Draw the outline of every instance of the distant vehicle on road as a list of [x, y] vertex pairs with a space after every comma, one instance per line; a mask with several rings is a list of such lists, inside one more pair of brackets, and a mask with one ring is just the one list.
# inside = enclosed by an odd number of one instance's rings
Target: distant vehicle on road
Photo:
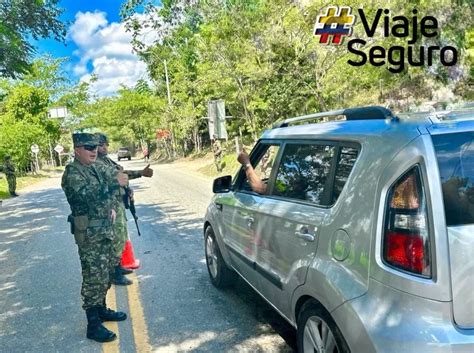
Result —
[[131, 153], [129, 149], [130, 148], [125, 147], [120, 147], [117, 153], [118, 159], [119, 162], [122, 159], [126, 159], [131, 160]]
[[[266, 131], [250, 154], [250, 165], [246, 164], [235, 177], [223, 176], [214, 181], [213, 190], [215, 194], [208, 208], [204, 223], [205, 255], [211, 281], [217, 288], [232, 284], [238, 273], [296, 329], [298, 352], [365, 353], [419, 352], [428, 353], [474, 352], [474, 111], [394, 114], [383, 107], [366, 107], [314, 114], [287, 120]], [[263, 194], [253, 191], [243, 168], [252, 167], [265, 186]], [[321, 117], [335, 120], [316, 124], [301, 124]]]

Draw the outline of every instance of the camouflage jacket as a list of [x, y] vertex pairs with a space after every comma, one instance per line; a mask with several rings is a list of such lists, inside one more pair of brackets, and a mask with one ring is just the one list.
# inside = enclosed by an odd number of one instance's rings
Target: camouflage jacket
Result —
[[213, 144], [212, 145], [212, 150], [215, 157], [217, 157], [221, 156], [222, 152], [221, 144], [219, 140], [215, 140]]
[[88, 215], [90, 219], [108, 219], [112, 209], [119, 209], [118, 199], [116, 196], [120, 186], [116, 178], [117, 171], [110, 168], [106, 168], [99, 164], [94, 164], [87, 166], [83, 165], [76, 159], [66, 166], [62, 179], [62, 188], [65, 193], [72, 212], [72, 216], [77, 216]]
[[[140, 171], [137, 171], [123, 170], [123, 167], [114, 161], [106, 155], [101, 155], [99, 154], [97, 158], [96, 163], [97, 164], [103, 165], [104, 167], [109, 168], [113, 170], [121, 171], [129, 176], [129, 180], [139, 178], [142, 176]], [[123, 203], [123, 197], [126, 193], [124, 187], [120, 187], [120, 190], [118, 194], [118, 199], [120, 203]]]
[[0, 168], [0, 172], [1, 170], [7, 177], [9, 176], [13, 176], [15, 173], [15, 168], [11, 162], [5, 162], [3, 166], [3, 167]]

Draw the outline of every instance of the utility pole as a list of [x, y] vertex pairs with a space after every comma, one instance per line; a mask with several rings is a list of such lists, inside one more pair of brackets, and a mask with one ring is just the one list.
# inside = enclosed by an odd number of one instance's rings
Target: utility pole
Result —
[[383, 102], [383, 91], [382, 86], [383, 80], [381, 79], [379, 79], [379, 93], [380, 91], [379, 100], [381, 102]]
[[[168, 73], [167, 64], [166, 60], [163, 60], [164, 64], [165, 72], [166, 84], [167, 88], [168, 106], [170, 110], [171, 107], [171, 96], [170, 91], [169, 78]], [[173, 127], [171, 125], [171, 140], [173, 155], [174, 158], [176, 154], [176, 149], [174, 135]]]
[[165, 76], [166, 80], [167, 92], [168, 100], [168, 104], [171, 105], [171, 96], [170, 91], [169, 80], [168, 73], [167, 64], [166, 60], [164, 60]]
[[55, 163], [52, 150], [53, 150], [51, 143], [50, 137], [48, 136], [49, 151], [50, 155], [50, 162], [52, 167], [55, 167]]

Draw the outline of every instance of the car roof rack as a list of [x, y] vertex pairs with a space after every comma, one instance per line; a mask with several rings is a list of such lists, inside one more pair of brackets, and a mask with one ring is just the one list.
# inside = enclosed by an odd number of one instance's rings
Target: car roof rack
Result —
[[438, 122], [448, 121], [465, 120], [472, 120], [474, 116], [474, 109], [466, 109], [462, 110], [449, 110], [431, 113], [429, 117]]
[[391, 119], [398, 122], [398, 118], [393, 114], [391, 110], [380, 106], [368, 106], [366, 107], [351, 108], [324, 112], [311, 114], [292, 118], [286, 119], [273, 125], [273, 128], [279, 128], [286, 127], [293, 123], [316, 119], [321, 118], [341, 116], [344, 115], [347, 121], [352, 120], [380, 120]]

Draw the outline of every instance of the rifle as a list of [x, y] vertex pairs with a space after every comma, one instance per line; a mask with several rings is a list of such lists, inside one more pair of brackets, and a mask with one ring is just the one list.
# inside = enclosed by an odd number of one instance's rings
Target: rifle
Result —
[[126, 193], [125, 194], [123, 198], [124, 198], [124, 204], [126, 209], [129, 209], [134, 219], [137, 228], [138, 234], [140, 237], [141, 235], [140, 230], [138, 224], [138, 216], [136, 215], [136, 211], [134, 202], [131, 197], [131, 191], [129, 186], [125, 187], [124, 188]]

